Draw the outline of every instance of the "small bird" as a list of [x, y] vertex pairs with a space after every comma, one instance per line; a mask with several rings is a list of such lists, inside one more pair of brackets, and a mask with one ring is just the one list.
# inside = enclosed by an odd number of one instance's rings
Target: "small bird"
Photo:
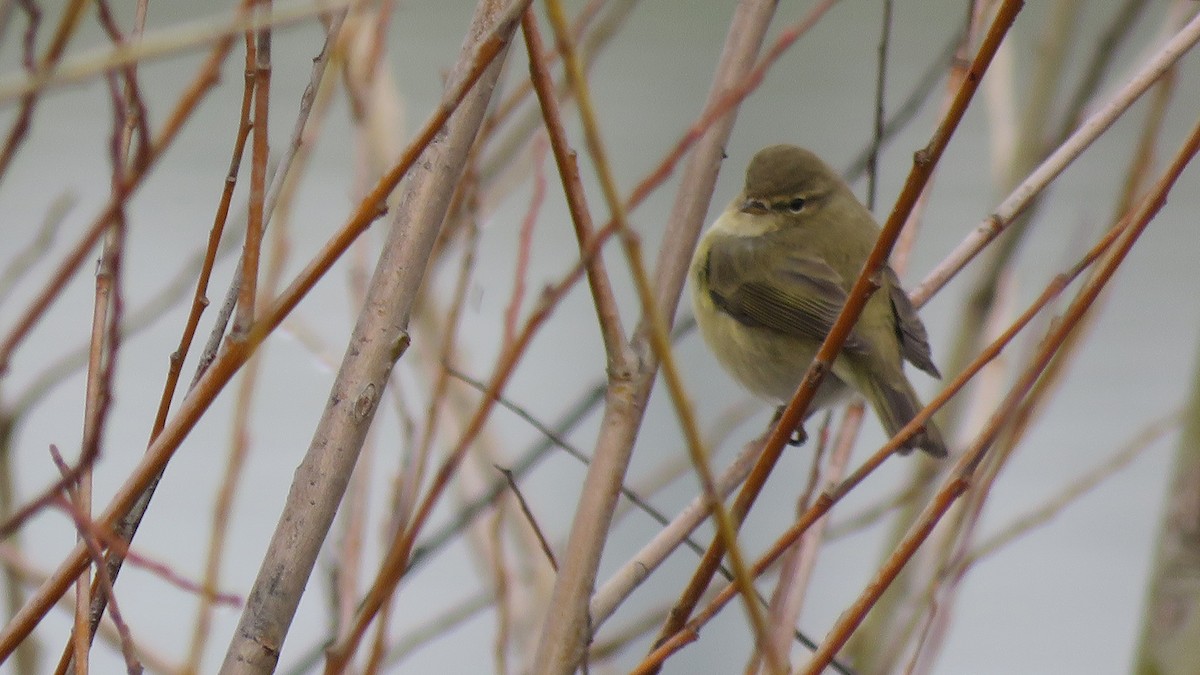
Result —
[[[777, 403], [788, 402], [836, 319], [881, 230], [841, 177], [812, 152], [790, 145], [775, 145], [757, 152], [748, 166], [744, 188], [700, 240], [691, 265], [692, 300], [699, 330], [722, 365], [753, 394]], [[941, 377], [931, 357], [926, 330], [890, 266], [884, 268], [880, 287], [871, 297], [814, 398], [811, 410], [834, 404], [853, 388], [868, 399], [889, 435], [898, 433], [923, 407], [901, 366], [905, 359], [933, 377]], [[937, 458], [949, 454], [940, 432], [930, 421], [901, 448], [905, 454], [916, 447]]]

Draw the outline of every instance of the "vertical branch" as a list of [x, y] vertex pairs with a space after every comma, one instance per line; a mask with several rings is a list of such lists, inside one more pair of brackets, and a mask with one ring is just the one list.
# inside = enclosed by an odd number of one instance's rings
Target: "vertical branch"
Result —
[[568, 204], [577, 241], [587, 272], [587, 278], [595, 307], [610, 371], [624, 372], [629, 366], [629, 356], [625, 351], [625, 335], [609, 276], [599, 250], [593, 255], [587, 255], [587, 246], [595, 240], [595, 231], [575, 156], [566, 139], [566, 131], [548, 67], [542, 56], [544, 49], [535, 18], [528, 10], [522, 20], [522, 29], [525, 36], [530, 64], [530, 75], [538, 100]]
[[[533, 240], [533, 234], [546, 193], [545, 158], [547, 143], [541, 136], [534, 141], [533, 156], [532, 194], [528, 209], [522, 222], [518, 239], [518, 248], [513, 287], [505, 312], [502, 344], [506, 345], [511, 344], [514, 339], [522, 302], [525, 293]], [[529, 19], [523, 18], [523, 24]], [[525, 17], [530, 16], [527, 10]]]
[[[253, 45], [247, 38], [247, 76], [238, 131], [230, 169], [210, 234], [188, 319], [178, 349], [170, 356], [170, 365], [151, 434], [151, 439], [161, 431], [187, 350], [202, 312], [207, 303], [205, 289], [214, 264], [232, 196], [243, 147], [250, 130], [249, 114], [252, 90]], [[157, 477], [138, 502], [138, 508], [123, 518], [117, 530], [126, 545], [130, 543], [157, 484]], [[109, 599], [94, 583], [92, 593], [91, 620], [89, 628], [93, 640]], [[110, 549], [106, 555], [107, 575], [115, 584], [124, 561], [121, 553]], [[144, 23], [144, 8], [139, 12], [140, 20]], [[143, 23], [134, 28], [140, 34]]]
[[868, 186], [865, 204], [869, 211], [874, 211], [878, 179], [878, 158], [883, 138], [885, 117], [885, 90], [889, 47], [892, 22], [892, 0], [884, 0], [883, 4], [881, 26], [881, 35], [878, 47], [877, 72], [872, 141], [867, 161]]
[[[254, 33], [254, 78], [251, 180], [249, 195], [249, 208], [241, 270], [241, 284], [231, 339], [242, 340], [254, 319], [260, 256], [264, 226], [264, 211], [267, 165], [269, 149], [268, 122], [271, 67], [271, 27], [264, 27]], [[272, 0], [255, 0], [254, 9], [269, 12]], [[247, 43], [248, 53], [250, 40], [248, 36]]]
[[1142, 622], [1133, 671], [1140, 674], [1184, 675], [1195, 661], [1195, 650], [1200, 641], [1199, 631], [1200, 599], [1193, 582], [1198, 572], [1196, 523], [1200, 521], [1200, 501], [1196, 497], [1200, 492], [1200, 351], [1198, 351], [1192, 378], [1190, 399], [1184, 412], [1184, 428], [1178, 438], [1173, 467], [1153, 556], [1152, 569], [1144, 602]]

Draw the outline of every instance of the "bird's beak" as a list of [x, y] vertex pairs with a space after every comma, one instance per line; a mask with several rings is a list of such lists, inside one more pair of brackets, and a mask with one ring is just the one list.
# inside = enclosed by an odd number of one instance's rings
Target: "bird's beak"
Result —
[[743, 213], [754, 215], [762, 215], [767, 213], [768, 209], [766, 205], [763, 201], [755, 199], [747, 199], [741, 204], [740, 211]]

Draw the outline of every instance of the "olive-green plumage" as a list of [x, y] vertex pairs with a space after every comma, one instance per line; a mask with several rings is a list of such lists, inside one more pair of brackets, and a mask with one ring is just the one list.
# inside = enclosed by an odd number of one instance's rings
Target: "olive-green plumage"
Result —
[[[789, 400], [840, 311], [880, 232], [877, 223], [840, 177], [813, 153], [793, 146], [776, 145], [756, 153], [747, 170], [745, 188], [705, 234], [697, 248], [691, 267], [693, 305], [701, 332], [722, 365], [752, 393], [777, 403]], [[868, 398], [889, 434], [896, 434], [923, 407], [902, 369], [903, 359], [936, 377], [925, 329], [890, 267], [885, 269], [881, 287], [872, 295], [813, 402], [813, 409], [833, 404], [852, 387]], [[930, 422], [907, 443], [906, 451], [916, 446], [938, 458], [948, 455], [939, 430]]]

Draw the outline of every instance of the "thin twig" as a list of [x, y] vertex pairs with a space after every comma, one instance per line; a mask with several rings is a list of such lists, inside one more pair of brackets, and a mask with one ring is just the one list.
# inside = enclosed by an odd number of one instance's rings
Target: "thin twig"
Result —
[[515, 334], [521, 305], [525, 291], [533, 239], [533, 232], [546, 192], [546, 183], [544, 162], [547, 145], [540, 137], [534, 141], [533, 155], [532, 193], [526, 214], [522, 221], [518, 241], [518, 251], [514, 274], [513, 289], [505, 312], [503, 344], [511, 342]]
[[876, 80], [872, 141], [867, 163], [868, 184], [865, 205], [870, 212], [874, 210], [876, 197], [878, 174], [878, 158], [882, 143], [885, 115], [885, 87], [887, 80], [887, 69], [889, 45], [892, 25], [892, 0], [885, 0], [882, 4], [881, 35], [877, 51]]
[[[539, 58], [544, 50], [536, 20], [531, 11], [527, 11], [522, 19], [522, 29], [530, 62], [530, 75], [541, 109], [570, 213], [577, 242], [582, 254], [590, 241], [595, 238], [595, 231], [575, 156], [568, 142], [559, 104], [555, 96], [547, 64]], [[611, 280], [601, 254], [597, 252], [594, 256], [580, 257], [586, 260], [587, 279], [595, 308], [610, 370], [621, 373], [629, 369], [631, 357], [625, 350], [625, 335]], [[573, 51], [568, 62], [568, 80], [573, 82], [581, 66]], [[577, 88], [572, 87], [577, 97], [584, 95]], [[621, 217], [614, 211], [614, 221]]]
[[0, 78], [0, 104], [40, 91], [46, 91], [83, 82], [132, 63], [144, 63], [208, 45], [219, 45], [247, 32], [268, 28], [281, 28], [300, 23], [320, 15], [344, 9], [364, 0], [284, 0], [269, 13], [247, 12], [239, 8], [248, 3], [239, 2], [238, 8], [224, 18], [208, 19], [186, 23], [146, 34], [136, 44], [79, 52], [73, 58], [62, 61], [50, 72], [41, 71], [33, 76], [12, 76]]
[[532, 511], [520, 490], [511, 470], [498, 466], [494, 467], [503, 475], [518, 503], [528, 523], [535, 534], [545, 556], [553, 569], [558, 572], [558, 564], [550, 544], [547, 540]]
[[[880, 149], [896, 136], [919, 112], [939, 82], [943, 79], [948, 66], [952, 65], [964, 37], [961, 32], [951, 36], [945, 45], [929, 63], [903, 101], [886, 120], [883, 125], [878, 145]], [[847, 166], [842, 173], [847, 182], [854, 182], [866, 172], [869, 160], [877, 145], [873, 138]]]

